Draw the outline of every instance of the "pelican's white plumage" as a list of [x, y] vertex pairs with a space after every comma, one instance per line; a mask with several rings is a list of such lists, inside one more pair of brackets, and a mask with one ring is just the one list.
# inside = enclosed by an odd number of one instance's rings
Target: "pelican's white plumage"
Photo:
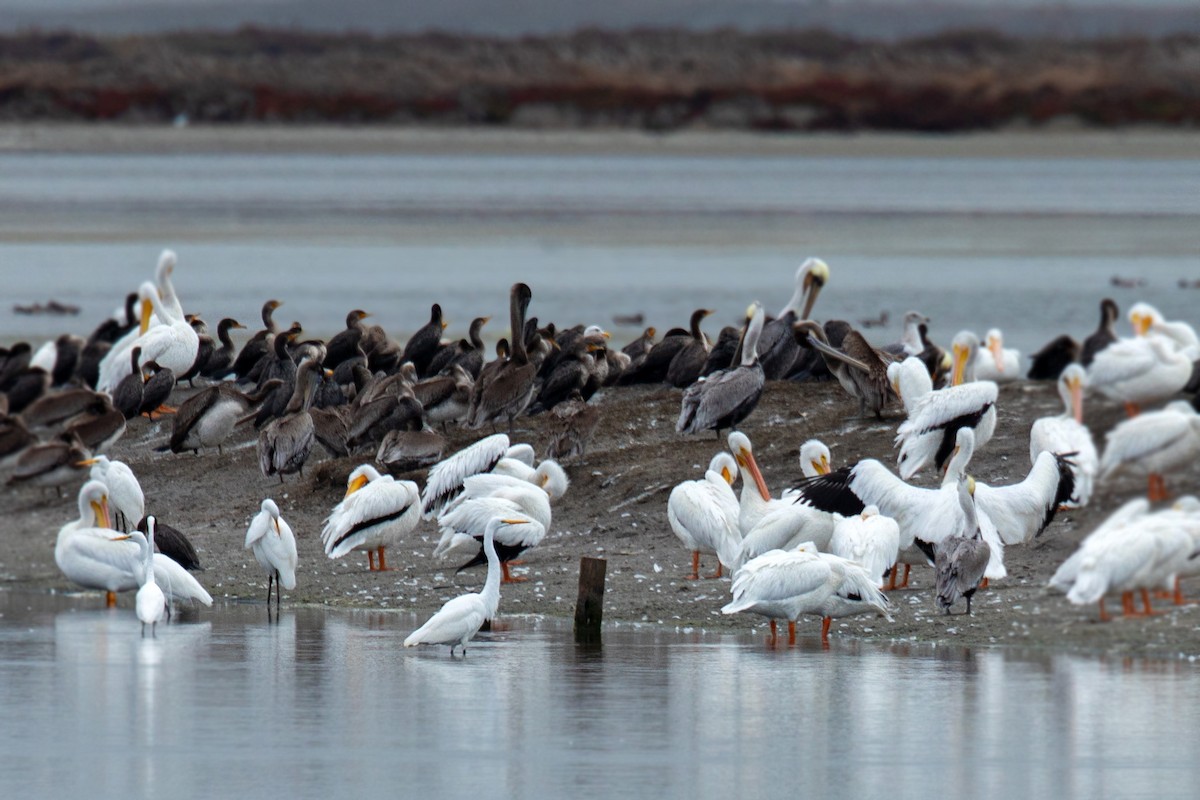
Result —
[[1129, 523], [1139, 519], [1149, 513], [1150, 506], [1149, 501], [1144, 498], [1137, 498], [1125, 503], [1102, 522], [1094, 531], [1084, 538], [1076, 550], [1056, 571], [1048, 583], [1049, 586], [1063, 593], [1070, 591], [1078, 574], [1083, 555], [1101, 539]]
[[1150, 500], [1163, 500], [1167, 495], [1163, 474], [1189, 466], [1200, 456], [1200, 416], [1186, 401], [1174, 401], [1159, 411], [1144, 413], [1122, 422], [1109, 432], [1100, 467], [1100, 482], [1107, 482], [1126, 469], [1131, 469], [1150, 476]]
[[147, 534], [143, 535], [140, 531], [136, 531], [130, 536], [141, 547], [143, 571], [142, 583], [136, 594], [135, 603], [136, 614], [142, 625], [142, 633], [144, 634], [146, 624], [150, 624], [153, 637], [158, 622], [164, 618], [166, 611], [166, 597], [157, 584], [152, 566], [154, 545], [155, 519], [152, 515], [147, 521]]
[[869, 504], [861, 514], [837, 518], [828, 546], [830, 553], [860, 564], [878, 587], [882, 585], [884, 573], [897, 561], [900, 545], [900, 530], [895, 520], [880, 514], [877, 507]]
[[521, 524], [526, 521], [519, 518], [506, 519], [497, 517], [489, 520], [483, 534], [483, 550], [487, 561], [488, 569], [484, 587], [481, 592], [462, 595], [449, 601], [424, 624], [405, 639], [404, 647], [412, 647], [422, 644], [450, 644], [452, 655], [455, 646], [461, 646], [465, 655], [467, 642], [479, 631], [485, 621], [494, 617], [498, 611], [500, 579], [500, 563], [494, 543], [497, 532], [507, 526]]
[[513, 582], [506, 563], [520, 552], [539, 545], [550, 528], [552, 517], [549, 495], [546, 490], [517, 478], [489, 474], [472, 476], [464, 480], [464, 493], [438, 517], [441, 537], [434, 553], [435, 557], [443, 560], [473, 555], [472, 560], [459, 569], [482, 562], [483, 553], [480, 533], [492, 518], [511, 518], [519, 521], [500, 527], [494, 544], [499, 549], [504, 582]]
[[717, 571], [712, 577], [720, 577], [722, 565], [733, 567], [741, 541], [741, 534], [738, 524], [740, 508], [731, 486], [737, 471], [736, 460], [729, 454], [721, 451], [710, 462], [704, 479], [684, 481], [673, 488], [668, 499], [667, 514], [669, 525], [679, 540], [692, 555], [692, 568], [691, 579], [698, 579], [699, 559], [701, 554], [716, 555], [719, 559]]
[[145, 281], [138, 288], [138, 307], [141, 308], [140, 323], [115, 342], [100, 362], [98, 376], [97, 389], [111, 393], [124, 377], [130, 374], [132, 368], [131, 361], [131, 353], [136, 341], [151, 328], [164, 324], [154, 311], [154, 300], [157, 295], [157, 291], [153, 283]]
[[979, 350], [977, 337], [968, 332], [960, 332], [952, 343], [953, 360], [952, 371], [954, 385], [926, 394], [915, 402], [905, 422], [898, 428], [895, 442], [900, 448], [898, 464], [901, 477], [907, 481], [931, 462], [941, 470], [954, 449], [956, 432], [961, 428], [973, 429], [976, 449], [982, 448], [990, 439], [995, 430], [998, 387], [993, 381], [974, 381], [974, 363]]
[[[144, 568], [139, 545], [127, 535], [120, 535], [106, 527], [98, 527], [107, 524], [107, 497], [103, 483], [89, 480], [81, 490], [80, 503], [81, 519], [60, 529], [55, 550], [55, 562], [66, 577], [85, 588], [105, 590], [112, 593], [134, 590], [141, 586]], [[156, 582], [171, 600], [196, 600], [210, 607], [213, 600], [196, 579], [174, 561], [155, 552], [153, 562]], [[90, 503], [98, 497], [102, 498], [96, 507], [103, 507], [103, 519]], [[93, 521], [91, 525], [83, 524], [89, 515]]]
[[145, 501], [143, 492], [137, 479], [132, 470], [123, 462], [101, 455], [80, 463], [91, 466], [90, 475], [91, 480], [99, 480], [106, 486], [110, 507], [126, 530], [136, 528], [145, 515]]
[[385, 548], [394, 545], [416, 528], [420, 521], [420, 499], [418, 487], [412, 481], [397, 481], [391, 476], [382, 475], [370, 465], [360, 465], [348, 476], [346, 493], [327, 518], [321, 534], [326, 555], [332, 559], [340, 558], [354, 550], [368, 550], [370, 569], [374, 570], [376, 554], [379, 561], [378, 570], [386, 570]]
[[1200, 339], [1191, 325], [1182, 321], [1167, 321], [1156, 307], [1144, 302], [1138, 302], [1131, 307], [1128, 316], [1137, 336], [1158, 335], [1171, 339], [1177, 349], [1188, 350], [1193, 357], [1200, 355]]
[[[282, 518], [277, 504], [272, 499], [266, 499], [261, 502], [260, 511], [251, 521], [246, 533], [244, 548], [251, 550], [256, 560], [269, 575], [268, 594], [268, 605], [270, 601], [272, 583], [277, 581], [282, 588], [290, 591], [295, 588], [298, 557], [294, 533], [286, 521]], [[277, 606], [280, 601], [279, 596], [282, 592], [277, 592]]]
[[985, 334], [985, 346], [978, 351], [976, 367], [976, 379], [981, 380], [989, 380], [999, 383], [1021, 379], [1019, 350], [1003, 348], [1003, 335], [999, 328], [992, 328]]
[[1177, 349], [1170, 339], [1155, 333], [1130, 339], [1122, 339], [1097, 353], [1087, 372], [1089, 386], [1107, 398], [1125, 403], [1132, 413], [1141, 405], [1160, 402], [1173, 396], [1184, 388], [1192, 375], [1193, 361], [1188, 354]]
[[1036, 463], [1039, 453], [1046, 452], [1058, 455], [1073, 454], [1070, 458], [1075, 479], [1075, 488], [1072, 498], [1065, 503], [1068, 507], [1082, 507], [1087, 505], [1099, 467], [1099, 458], [1090, 431], [1083, 423], [1083, 390], [1086, 385], [1086, 372], [1079, 364], [1071, 364], [1061, 374], [1058, 381], [1058, 390], [1064, 404], [1064, 414], [1040, 418], [1033, 423], [1030, 434], [1030, 465]]
[[[958, 498], [957, 484], [969, 461], [973, 432], [964, 427], [958, 431], [954, 450], [942, 485], [936, 489], [917, 488], [899, 478], [878, 461], [868, 459], [818, 478], [805, 481], [800, 488], [801, 501], [823, 510], [845, 515], [860, 514], [868, 504], [876, 506], [880, 513], [895, 520], [899, 527], [901, 538], [900, 563], [911, 564], [929, 563], [927, 555], [913, 544], [917, 539], [932, 546], [949, 537], [961, 535], [967, 521]], [[986, 577], [1000, 580], [1007, 575], [1003, 562], [1003, 545], [995, 526], [986, 512], [979, 508], [978, 515], [983, 538], [992, 550]]]
[[901, 400], [906, 414], [911, 414], [919, 401], [933, 391], [932, 379], [923, 361], [915, 356], [910, 356], [902, 361], [889, 363], [887, 371], [888, 377], [894, 391]]
[[510, 449], [509, 437], [504, 434], [495, 434], [484, 438], [452, 455], [430, 468], [425, 488], [422, 493], [422, 515], [424, 519], [433, 519], [452, 500], [462, 491], [464, 479], [469, 476], [491, 471]]
[[[828, 635], [828, 618], [873, 610], [888, 614], [888, 602], [862, 567], [839, 557], [821, 553], [810, 543], [802, 543], [797, 549], [790, 551], [770, 551], [746, 563], [735, 575], [732, 588], [733, 600], [721, 609], [723, 614], [746, 612], [767, 616], [771, 621], [773, 633], [775, 619], [786, 619], [793, 624], [802, 614], [813, 614], [827, 618], [822, 630], [823, 641]], [[789, 624], [789, 642], [794, 641], [794, 625]]]

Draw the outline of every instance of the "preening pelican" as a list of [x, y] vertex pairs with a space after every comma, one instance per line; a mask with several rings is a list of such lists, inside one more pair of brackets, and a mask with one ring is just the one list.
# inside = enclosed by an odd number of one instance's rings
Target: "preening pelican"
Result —
[[130, 535], [141, 549], [142, 567], [142, 583], [136, 594], [135, 605], [137, 616], [142, 625], [142, 635], [144, 635], [146, 625], [151, 624], [152, 637], [156, 635], [156, 624], [163, 619], [166, 613], [166, 597], [156, 582], [153, 566], [155, 519], [152, 515], [147, 520], [148, 533], [144, 535], [139, 531]]
[[900, 530], [895, 520], [880, 514], [876, 506], [868, 504], [861, 514], [837, 518], [828, 546], [830, 553], [862, 565], [876, 586], [882, 586], [884, 574], [897, 562], [900, 545]]
[[797, 321], [809, 319], [812, 309], [821, 290], [831, 277], [828, 265], [819, 258], [809, 257], [796, 269], [794, 294], [775, 319], [764, 324], [762, 333], [757, 345], [757, 351], [766, 380], [777, 380], [785, 378], [789, 375], [800, 352], [799, 346], [792, 332], [793, 326]]
[[[974, 507], [992, 523], [1005, 546], [1027, 543], [1043, 532], [1053, 520], [1057, 510], [1074, 496], [1074, 476], [1070, 454], [1061, 455], [1048, 452], [1039, 454], [1026, 478], [1017, 484], [995, 487], [973, 480], [971, 486]], [[958, 442], [964, 470], [974, 452], [973, 435], [969, 429], [964, 429], [959, 433]]]
[[1063, 504], [1069, 507], [1085, 507], [1090, 499], [1093, 484], [1099, 468], [1099, 459], [1090, 431], [1083, 423], [1083, 391], [1086, 385], [1086, 372], [1079, 364], [1071, 364], [1060, 374], [1057, 385], [1059, 394], [1064, 404], [1064, 411], [1062, 415], [1040, 418], [1034, 422], [1030, 432], [1030, 464], [1036, 463], [1039, 454], [1045, 451], [1056, 455], [1069, 455], [1075, 486], [1073, 496]]
[[422, 493], [422, 517], [427, 520], [435, 518], [445, 506], [462, 492], [465, 478], [469, 476], [489, 472], [507, 455], [511, 447], [507, 434], [495, 434], [486, 437], [434, 465], [429, 471], [425, 487]]
[[1171, 340], [1178, 349], [1190, 349], [1193, 357], [1200, 356], [1200, 339], [1191, 325], [1182, 321], [1167, 321], [1156, 308], [1146, 302], [1139, 302], [1129, 310], [1129, 319], [1137, 336], [1158, 335]]
[[269, 608], [272, 587], [277, 581], [276, 604], [277, 610], [281, 602], [281, 591], [285, 589], [290, 591], [295, 588], [298, 558], [294, 534], [287, 522], [282, 518], [277, 504], [272, 499], [264, 499], [261, 504], [260, 511], [251, 521], [245, 537], [244, 548], [252, 551], [256, 560], [269, 576], [267, 603]]
[[757, 302], [752, 305], [742, 347], [741, 365], [716, 372], [695, 382], [684, 391], [676, 432], [691, 433], [714, 429], [719, 433], [724, 428], [734, 428], [752, 412], [761, 396], [765, 379], [756, 349], [763, 326], [763, 313], [761, 305]]
[[1007, 349], [1003, 347], [1003, 335], [999, 328], [991, 328], [985, 335], [985, 347], [978, 350], [976, 369], [977, 380], [990, 380], [998, 383], [1012, 381], [1020, 379], [1020, 352], [1015, 349]]
[[420, 520], [420, 500], [417, 485], [410, 481], [398, 481], [390, 476], [383, 476], [370, 465], [361, 465], [350, 474], [347, 481], [347, 489], [342, 501], [332, 510], [321, 533], [326, 555], [331, 558], [339, 558], [354, 550], [368, 551], [369, 570], [387, 571], [384, 548], [398, 543], [402, 538], [415, 529]]
[[1174, 401], [1159, 411], [1145, 413], [1121, 422], [1109, 433], [1100, 466], [1100, 482], [1105, 483], [1126, 470], [1134, 470], [1148, 475], [1148, 498], [1152, 501], [1166, 500], [1169, 496], [1163, 474], [1191, 466], [1200, 454], [1200, 416], [1187, 401]]
[[771, 641], [776, 639], [776, 619], [786, 619], [789, 623], [789, 644], [795, 643], [795, 623], [802, 614], [812, 614], [823, 617], [822, 642], [828, 644], [828, 632], [832, 618], [877, 611], [889, 617], [887, 600], [861, 566], [836, 556], [821, 553], [810, 543], [802, 543], [797, 549], [789, 551], [773, 550], [748, 562], [735, 574], [732, 588], [733, 600], [721, 609], [723, 614], [747, 612], [769, 617], [771, 625]]
[[897, 399], [889, 377], [888, 367], [896, 359], [891, 353], [874, 348], [858, 331], [850, 329], [843, 338], [840, 349], [831, 346], [821, 325], [811, 321], [799, 322], [796, 329], [808, 335], [810, 346], [820, 352], [827, 367], [847, 393], [859, 400], [859, 415], [866, 416], [868, 409], [877, 417], [881, 416], [883, 408]]
[[80, 462], [80, 466], [91, 466], [90, 479], [101, 481], [107, 488], [110, 509], [115, 512], [115, 522], [121, 526], [121, 530], [128, 531], [137, 527], [145, 515], [145, 501], [143, 492], [137, 479], [132, 470], [123, 462], [109, 459], [102, 455]]
[[703, 480], [690, 480], [679, 484], [671, 491], [667, 506], [668, 521], [672, 530], [692, 556], [692, 572], [688, 577], [692, 580], [699, 580], [699, 561], [702, 553], [718, 555], [717, 571], [709, 577], [718, 578], [722, 576], [722, 565], [733, 565], [742, 538], [738, 525], [739, 505], [731, 486], [737, 475], [737, 462], [726, 451], [713, 456]]
[[526, 579], [510, 576], [508, 565], [524, 551], [540, 543], [550, 528], [552, 513], [548, 491], [520, 479], [502, 475], [486, 474], [466, 478], [464, 493], [439, 516], [438, 522], [442, 535], [434, 554], [438, 558], [449, 558], [473, 552], [471, 560], [459, 567], [458, 572], [486, 563], [480, 532], [492, 518], [524, 518], [524, 523], [506, 526], [499, 531], [495, 544], [505, 583], [520, 582]]
[[[828, 512], [835, 512], [846, 516], [861, 514], [867, 505], [875, 505], [883, 515], [893, 518], [899, 526], [901, 537], [900, 563], [908, 565], [928, 563], [932, 546], [947, 538], [960, 534], [968, 523], [957, 496], [957, 482], [964, 474], [971, 454], [972, 432], [964, 427], [956, 436], [956, 444], [942, 485], [935, 490], [911, 486], [893, 474], [880, 462], [870, 459], [834, 471], [827, 475], [804, 480], [797, 485], [799, 501]], [[985, 513], [978, 513], [984, 539], [991, 549], [991, 557], [986, 575], [990, 580], [1006, 577], [1003, 561], [1003, 544], [995, 526]]]
[[957, 481], [956, 492], [960, 506], [965, 518], [965, 524], [958, 534], [943, 540], [935, 545], [936, 590], [937, 603], [947, 615], [960, 597], [966, 598], [967, 614], [971, 615], [971, 599], [983, 580], [990, 558], [990, 548], [983, 538], [975, 504], [972, 498], [975, 490], [975, 481], [967, 476]]
[[493, 518], [488, 522], [483, 535], [483, 551], [487, 561], [488, 569], [484, 587], [481, 592], [462, 595], [449, 601], [423, 625], [407, 637], [404, 642], [404, 647], [413, 647], [422, 644], [450, 644], [452, 656], [455, 646], [461, 646], [465, 656], [467, 642], [478, 632], [484, 622], [495, 617], [500, 599], [500, 563], [494, 543], [496, 535], [503, 527], [524, 524], [527, 520], [516, 518]]
[[903, 404], [906, 414], [911, 414], [920, 400], [933, 391], [932, 378], [924, 362], [916, 356], [910, 356], [902, 361], [889, 364], [887, 374], [894, 392]]
[[[88, 481], [80, 491], [80, 521], [60, 528], [55, 551], [55, 561], [65, 576], [85, 588], [107, 590], [109, 606], [116, 604], [115, 593], [137, 589], [142, 583], [141, 547], [127, 535], [120, 535], [108, 528], [109, 519], [106, 489], [100, 481]], [[156, 582], [171, 600], [196, 600], [210, 607], [213, 599], [190, 574], [175, 562], [161, 554], [154, 554], [153, 561]]]
[[904, 423], [898, 428], [895, 442], [900, 447], [899, 462], [900, 476], [907, 481], [932, 461], [938, 470], [942, 469], [954, 449], [957, 430], [966, 428], [974, 431], [976, 448], [982, 448], [990, 439], [995, 429], [998, 386], [992, 381], [975, 381], [973, 368], [978, 349], [978, 339], [970, 332], [960, 332], [953, 341], [952, 386], [930, 392], [918, 400]]
[[1150, 334], [1130, 339], [1123, 339], [1109, 346], [1097, 354], [1087, 372], [1089, 386], [1111, 400], [1123, 402], [1130, 417], [1138, 414], [1142, 405], [1164, 401], [1180, 392], [1190, 380], [1193, 369], [1193, 361], [1189, 354], [1176, 348], [1173, 340], [1161, 335]]

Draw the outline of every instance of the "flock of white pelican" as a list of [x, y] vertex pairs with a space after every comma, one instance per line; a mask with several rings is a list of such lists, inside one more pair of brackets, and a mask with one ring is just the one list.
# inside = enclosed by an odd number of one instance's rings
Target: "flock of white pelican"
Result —
[[[1003, 382], [1022, 380], [1020, 354], [1004, 347], [1001, 330], [958, 333], [947, 353], [928, 339], [928, 318], [909, 312], [899, 342], [877, 347], [846, 322], [810, 320], [818, 293], [831, 277], [826, 263], [810, 258], [797, 271], [792, 298], [774, 319], [752, 302], [740, 328], [726, 328], [714, 344], [701, 329], [707, 308], [657, 341], [654, 328], [618, 352], [598, 325], [559, 329], [527, 318], [533, 291], [518, 282], [509, 294], [510, 330], [488, 362], [479, 333], [489, 317], [474, 319], [467, 339], [445, 341], [441, 307], [434, 303], [429, 321], [403, 347], [357, 309], [347, 314], [346, 329], [328, 341], [302, 340], [299, 322], [284, 330], [274, 323], [277, 299], [263, 305], [263, 327], [238, 350], [229, 337], [241, 324], [224, 318], [213, 341], [204, 322], [186, 313], [171, 280], [177, 257], [167, 250], [154, 275], [88, 339], [64, 335], [37, 350], [19, 344], [0, 353], [0, 467], [10, 470], [9, 484], [62, 488], [78, 482], [78, 518], [60, 528], [54, 560], [69, 582], [108, 594], [136, 590], [136, 617], [152, 631], [177, 602], [213, 602], [191, 571], [199, 561], [186, 536], [156, 519], [130, 466], [104, 454], [137, 415], [170, 417], [171, 437], [159, 450], [177, 453], [222, 447], [254, 424], [260, 472], [269, 479], [301, 474], [316, 444], [333, 456], [364, 462], [350, 470], [342, 500], [329, 510], [319, 537], [329, 560], [365, 551], [370, 571], [387, 571], [386, 549], [404, 543], [426, 521], [438, 526], [433, 558], [488, 569], [483, 591], [454, 598], [404, 642], [462, 648], [498, 610], [501, 584], [520, 582], [509, 566], [545, 538], [571, 481], [558, 460], [583, 457], [599, 416], [597, 392], [637, 382], [683, 387], [677, 433], [729, 432], [702, 477], [675, 485], [667, 501], [665, 522], [691, 557], [690, 579], [699, 579], [702, 556], [716, 557], [713, 579], [731, 575], [731, 599], [719, 610], [767, 617], [774, 641], [777, 621], [787, 621], [791, 643], [802, 615], [820, 616], [824, 643], [833, 619], [872, 612], [892, 618], [888, 593], [908, 586], [912, 566], [932, 566], [937, 606], [948, 613], [963, 599], [968, 615], [976, 592], [1006, 578], [1005, 549], [1029, 544], [1052, 524], [1060, 509], [1086, 507], [1097, 490], [1125, 471], [1147, 475], [1149, 497], [1128, 502], [1088, 537], [1048, 583], [1075, 604], [1092, 604], [1120, 595], [1125, 614], [1151, 613], [1150, 590], [1163, 589], [1181, 603], [1178, 579], [1200, 572], [1200, 502], [1188, 496], [1162, 511], [1149, 506], [1168, 499], [1167, 478], [1200, 456], [1200, 414], [1178, 395], [1192, 386], [1200, 343], [1191, 327], [1139, 302], [1129, 313], [1133, 336], [1118, 337], [1116, 303], [1102, 303], [1100, 328], [1082, 344], [1061, 336], [1033, 357], [1030, 374], [1056, 380], [1064, 411], [1034, 421], [1029, 431], [1030, 470], [1018, 483], [992, 487], [971, 475], [970, 463], [995, 435]], [[772, 495], [741, 424], [752, 416], [767, 381], [834, 379], [863, 415], [895, 419], [895, 466], [871, 458], [835, 467], [829, 446], [813, 438], [800, 444], [800, 474], [793, 484]], [[268, 576], [267, 608], [298, 584], [296, 535], [273, 499], [265, 498], [246, 530], [244, 545]], [[1101, 456], [1083, 419], [1086, 392], [1125, 404], [1129, 417], [1109, 432]], [[556, 435], [546, 457], [495, 428], [541, 412]], [[446, 458], [444, 434], [450, 424], [493, 431]], [[182, 382], [203, 386], [172, 407]], [[931, 486], [913, 483], [923, 471], [935, 474]], [[397, 476], [427, 469], [422, 483]]]

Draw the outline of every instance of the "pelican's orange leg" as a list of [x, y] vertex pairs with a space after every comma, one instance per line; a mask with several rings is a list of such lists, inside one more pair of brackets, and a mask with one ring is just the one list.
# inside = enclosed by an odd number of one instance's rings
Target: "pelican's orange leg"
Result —
[[1181, 588], [1180, 578], [1177, 576], [1175, 580], [1175, 587], [1173, 600], [1176, 605], [1183, 605], [1186, 603], [1182, 593]]
[[909, 578], [911, 569], [911, 565], [905, 563], [904, 576], [900, 585], [901, 586], [897, 587], [903, 589], [908, 587], [909, 583]]
[[369, 571], [376, 571], [375, 558], [375, 550], [368, 550], [369, 566]]
[[1140, 413], [1140, 408], [1137, 404], [1130, 402], [1125, 402], [1125, 411], [1130, 418], [1138, 416]]
[[823, 618], [821, 631], [822, 645], [827, 648], [829, 645], [828, 634], [831, 626], [832, 618], [827, 616]]
[[788, 642], [789, 646], [794, 645], [796, 638], [796, 625], [795, 621], [788, 621]]
[[720, 579], [723, 575], [723, 568], [719, 560], [718, 565], [716, 572], [707, 576], [708, 578], [713, 579]]
[[1102, 597], [1099, 601], [1100, 620], [1106, 622], [1111, 620], [1111, 617], [1107, 614], [1104, 603], [1104, 598]]
[[771, 646], [774, 646], [776, 641], [777, 635], [777, 628], [776, 621], [772, 618], [769, 623], [770, 627], [770, 635], [769, 642]]
[[1148, 616], [1156, 615], [1156, 613], [1151, 606], [1148, 590], [1144, 588], [1140, 590], [1144, 606], [1144, 614]]
[[978, 589], [987, 589], [989, 585], [989, 579], [985, 577], [979, 585]]
[[1133, 596], [1132, 592], [1126, 592], [1122, 594], [1122, 600], [1123, 614], [1126, 616], [1133, 616], [1137, 615], [1134, 604]]
[[116, 606], [117, 602], [117, 597], [116, 593], [112, 591], [108, 591], [106, 594], [106, 607], [111, 608]]
[[387, 567], [385, 559], [385, 547], [381, 545], [378, 549], [378, 571], [392, 571], [392, 568]]
[[691, 574], [687, 576], [687, 580], [698, 580], [700, 576], [698, 570], [699, 570], [700, 554], [698, 550], [694, 550], [692, 553], [692, 570]]
[[887, 591], [895, 590], [897, 586], [897, 575], [899, 564], [897, 563], [892, 565], [889, 575], [889, 583], [883, 588]]

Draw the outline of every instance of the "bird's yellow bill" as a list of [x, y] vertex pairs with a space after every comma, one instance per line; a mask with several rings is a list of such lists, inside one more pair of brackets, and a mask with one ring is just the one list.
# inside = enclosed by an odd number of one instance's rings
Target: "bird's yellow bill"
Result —
[[359, 490], [368, 483], [368, 478], [364, 475], [359, 475], [349, 482], [344, 498], [348, 497]]
[[1148, 315], [1136, 314], [1131, 316], [1131, 321], [1136, 335], [1143, 336], [1147, 334], [1151, 326], [1152, 320]]
[[98, 462], [99, 458], [92, 458], [90, 459], [83, 460], [75, 463], [75, 466], [82, 467], [89, 466], [93, 465]]
[[765, 502], [772, 499], [763, 477], [752, 454], [749, 450], [743, 449], [739, 451], [736, 457], [738, 464], [749, 471], [755, 484]]
[[721, 476], [728, 484], [732, 485], [734, 481], [733, 475], [731, 471], [728, 467], [721, 467]]
[[521, 519], [502, 519], [501, 522], [507, 525], [520, 525], [527, 524], [529, 520]]
[[960, 345], [955, 345], [952, 347], [953, 353], [951, 385], [961, 385], [965, 380], [965, 372], [967, 361], [967, 348]]
[[150, 319], [153, 313], [153, 305], [148, 299], [142, 301], [139, 329], [139, 334], [146, 334], [150, 324]]
[[1004, 370], [1004, 365], [1002, 341], [995, 337], [989, 338], [988, 347], [992, 354], [994, 359], [997, 371], [1003, 374]]
[[1074, 419], [1081, 424], [1083, 423], [1083, 388], [1081, 380], [1076, 377], [1068, 380], [1068, 386], [1072, 402], [1072, 407]]
[[820, 475], [826, 475], [830, 473], [830, 469], [828, 457], [823, 454], [819, 460], [813, 460], [810, 462], [813, 469]]

